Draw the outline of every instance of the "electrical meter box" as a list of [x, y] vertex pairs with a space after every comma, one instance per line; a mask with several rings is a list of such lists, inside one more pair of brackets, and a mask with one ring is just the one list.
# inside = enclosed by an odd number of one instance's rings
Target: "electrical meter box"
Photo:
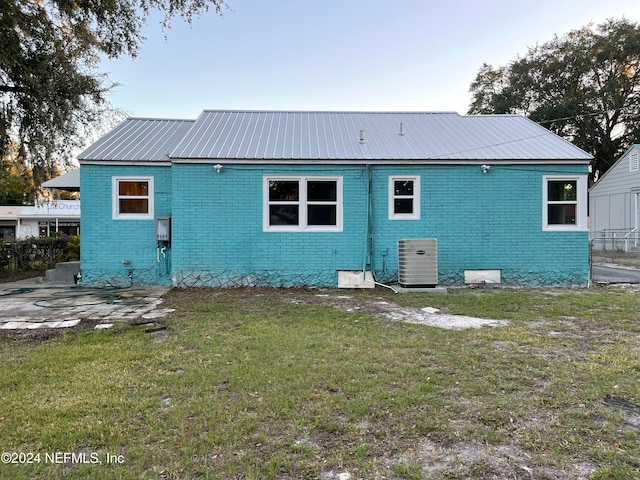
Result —
[[169, 242], [171, 237], [171, 217], [157, 217], [156, 220], [156, 241], [162, 241]]

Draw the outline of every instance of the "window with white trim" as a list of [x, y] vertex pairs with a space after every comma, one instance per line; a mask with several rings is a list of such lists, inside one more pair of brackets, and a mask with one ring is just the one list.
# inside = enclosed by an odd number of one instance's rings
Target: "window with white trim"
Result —
[[112, 177], [112, 213], [113, 219], [153, 219], [154, 213], [154, 204], [153, 177], [132, 176], [130, 177]]
[[543, 176], [543, 230], [585, 230], [587, 213], [587, 175], [578, 176]]
[[413, 220], [420, 219], [420, 176], [389, 176], [389, 220]]
[[263, 230], [270, 231], [342, 231], [343, 227], [342, 182], [342, 177], [300, 176], [265, 176], [263, 188]]

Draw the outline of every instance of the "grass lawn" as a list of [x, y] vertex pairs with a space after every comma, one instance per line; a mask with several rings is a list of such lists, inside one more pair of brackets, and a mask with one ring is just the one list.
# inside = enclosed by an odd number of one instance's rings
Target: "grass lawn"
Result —
[[[395, 294], [388, 290], [363, 291], [282, 289], [174, 290], [165, 297], [165, 305], [177, 310], [163, 321], [167, 329], [146, 332], [144, 327], [122, 324], [112, 330], [71, 332], [42, 342], [0, 338], [0, 443], [3, 452], [23, 453], [1, 457], [0, 478], [227, 479], [472, 479], [640, 478], [640, 292], [619, 286], [588, 289], [451, 290], [449, 294]], [[507, 326], [452, 330], [388, 320], [379, 314], [379, 306], [394, 303], [405, 309], [435, 307], [446, 313], [510, 320]]]

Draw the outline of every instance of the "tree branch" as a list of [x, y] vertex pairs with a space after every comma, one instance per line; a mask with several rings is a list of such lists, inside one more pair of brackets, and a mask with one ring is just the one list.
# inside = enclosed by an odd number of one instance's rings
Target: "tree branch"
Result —
[[0, 92], [7, 93], [17, 93], [22, 92], [25, 90], [21, 87], [2, 85], [0, 85]]

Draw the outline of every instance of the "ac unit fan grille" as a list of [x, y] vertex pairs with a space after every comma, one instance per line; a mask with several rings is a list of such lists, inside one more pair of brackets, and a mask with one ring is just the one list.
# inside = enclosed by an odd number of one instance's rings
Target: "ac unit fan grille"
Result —
[[434, 286], [438, 284], [437, 239], [403, 239], [398, 241], [398, 281], [401, 286], [408, 287], [415, 287]]

